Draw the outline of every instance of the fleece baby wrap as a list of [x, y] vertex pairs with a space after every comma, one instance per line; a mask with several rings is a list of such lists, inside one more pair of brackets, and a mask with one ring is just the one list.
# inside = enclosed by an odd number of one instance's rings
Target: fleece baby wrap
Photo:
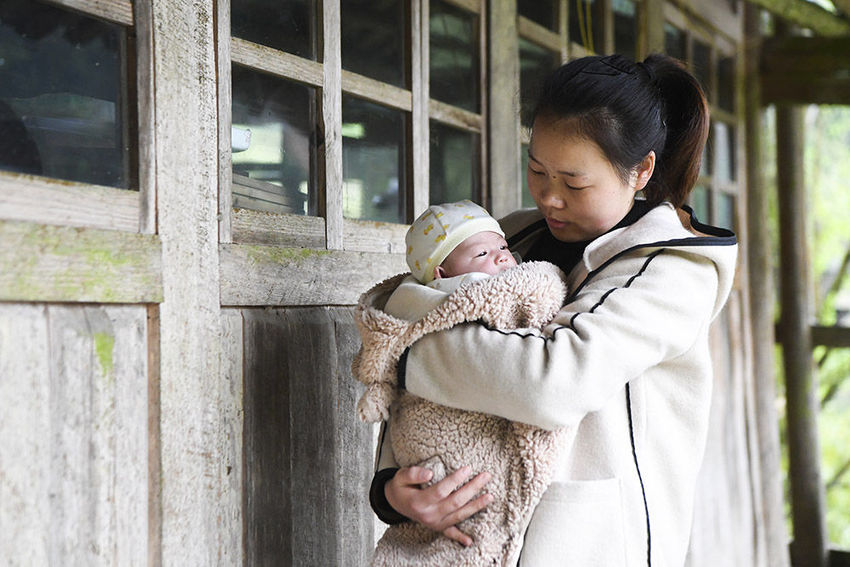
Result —
[[[353, 376], [368, 386], [358, 404], [359, 417], [369, 423], [388, 419], [392, 448], [399, 466], [424, 465], [434, 471], [433, 483], [466, 464], [476, 473], [486, 471], [493, 475], [486, 489], [495, 498], [487, 508], [457, 526], [472, 537], [475, 543], [467, 548], [433, 531], [410, 521], [389, 527], [377, 545], [373, 566], [441, 566], [515, 565], [522, 545], [522, 537], [534, 509], [550, 482], [553, 467], [568, 438], [563, 430], [550, 431], [486, 414], [457, 410], [421, 399], [397, 388], [397, 361], [404, 350], [423, 335], [462, 323], [480, 321], [493, 328], [506, 330], [545, 326], [559, 310], [567, 293], [563, 272], [548, 262], [528, 262], [492, 277], [462, 286], [417, 322], [398, 319], [382, 311], [387, 299], [408, 274], [398, 275], [380, 283], [361, 296], [355, 314], [363, 345], [353, 361]], [[446, 360], [446, 372], [452, 372], [451, 360]]]

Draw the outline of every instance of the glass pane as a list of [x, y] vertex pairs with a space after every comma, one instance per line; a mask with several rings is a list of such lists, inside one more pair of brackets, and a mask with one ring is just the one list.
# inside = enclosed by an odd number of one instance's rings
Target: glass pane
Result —
[[669, 23], [665, 23], [664, 27], [665, 39], [665, 51], [667, 55], [683, 61], [687, 60], [686, 45], [687, 38], [684, 32], [673, 25]]
[[555, 0], [518, 0], [517, 5], [518, 14], [531, 20], [553, 31], [558, 31], [558, 4], [560, 3]]
[[706, 186], [698, 185], [693, 189], [688, 202], [693, 209], [695, 216], [701, 223], [708, 223], [711, 221], [709, 212], [710, 212], [709, 192]]
[[127, 82], [120, 79], [126, 75], [126, 33], [123, 27], [29, 0], [4, 0], [0, 5], [0, 169], [122, 188], [131, 188], [131, 165], [135, 163], [130, 151]]
[[429, 203], [436, 204], [467, 199], [480, 202], [479, 159], [480, 134], [459, 130], [431, 120], [430, 127], [430, 172]]
[[723, 109], [734, 112], [735, 106], [735, 65], [734, 58], [730, 57], [721, 57], [718, 61], [718, 71], [717, 75], [718, 81], [718, 106]]
[[405, 157], [406, 121], [404, 113], [348, 96], [343, 96], [342, 104], [343, 166], [343, 213], [346, 218], [361, 219], [399, 223], [405, 222]]
[[704, 176], [711, 175], [710, 166], [711, 168], [711, 157], [713, 154], [712, 148], [714, 143], [714, 135], [711, 129], [709, 129], [709, 135], [701, 156], [699, 175]]
[[472, 112], [480, 112], [479, 72], [480, 68], [478, 16], [464, 11], [440, 1], [431, 1], [430, 8], [429, 35], [430, 47], [429, 59], [430, 79], [430, 97]]
[[692, 70], [702, 86], [705, 92], [706, 96], [710, 98], [711, 86], [710, 76], [711, 70], [711, 50], [709, 46], [697, 40], [693, 40], [693, 51]]
[[718, 217], [716, 221], [716, 224], [721, 227], [735, 230], [736, 225], [735, 220], [735, 199], [732, 195], [724, 193], [718, 193]]
[[535, 208], [536, 205], [530, 193], [528, 185], [528, 164], [529, 160], [528, 153], [529, 144], [522, 144], [521, 149], [521, 173], [522, 185], [521, 206], [524, 208]]
[[600, 0], [569, 0], [569, 40], [582, 45], [588, 50], [601, 53], [604, 49], [604, 37], [603, 33], [604, 25], [604, 3]]
[[635, 58], [637, 38], [636, 6], [634, 1], [628, 0], [613, 0], [612, 4], [614, 19], [614, 30], [615, 52], [622, 54], [632, 59]]
[[405, 3], [401, 0], [342, 0], [340, 4], [341, 16], [341, 52], [343, 69], [403, 88], [407, 87], [406, 58], [406, 32], [407, 27]]
[[277, 0], [231, 0], [231, 36], [267, 46], [316, 61], [316, 42], [317, 10], [315, 0], [288, 0], [284, 2]]
[[714, 123], [714, 175], [717, 181], [723, 183], [735, 180], [735, 133], [734, 128], [725, 123], [719, 121]]
[[536, 95], [541, 83], [550, 72], [557, 68], [560, 62], [560, 55], [520, 37], [519, 41], [520, 61], [520, 88], [522, 125], [530, 127], [530, 114], [533, 110], [532, 106], [536, 99]]
[[[232, 122], [234, 130], [233, 147], [233, 203], [235, 207], [279, 213], [316, 215], [315, 196], [315, 158], [312, 149], [315, 136], [315, 89], [242, 67], [235, 64], [232, 68]], [[250, 139], [246, 144], [245, 135], [250, 131]]]

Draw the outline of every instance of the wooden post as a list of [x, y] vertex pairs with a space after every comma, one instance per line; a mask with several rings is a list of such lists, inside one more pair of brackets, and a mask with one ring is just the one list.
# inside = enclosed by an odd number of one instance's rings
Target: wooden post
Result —
[[778, 421], [775, 402], [774, 342], [774, 292], [771, 267], [772, 257], [768, 226], [764, 219], [768, 218], [768, 197], [762, 175], [762, 132], [759, 70], [758, 66], [760, 46], [759, 27], [759, 9], [748, 3], [745, 8], [745, 85], [746, 165], [747, 256], [749, 285], [750, 331], [753, 345], [752, 365], [755, 388], [756, 431], [758, 451], [754, 456], [758, 461], [761, 495], [761, 508], [757, 524], [764, 538], [765, 564], [774, 567], [787, 567], [789, 563], [780, 462], [780, 447]]
[[809, 264], [805, 191], [803, 176], [802, 109], [791, 105], [778, 105], [776, 112], [777, 140], [777, 180], [780, 234], [781, 304], [782, 317], [780, 325], [786, 386], [787, 433], [789, 456], [789, 471], [794, 539], [792, 554], [794, 564], [812, 567], [825, 567], [827, 563], [827, 540], [824, 509], [825, 494], [820, 472], [820, 449], [817, 422], [819, 409], [817, 378], [813, 371], [811, 326], [811, 288], [808, 268]]
[[489, 3], [489, 47], [488, 54], [490, 83], [489, 90], [490, 121], [487, 131], [490, 132], [490, 203], [491, 213], [498, 218], [520, 207], [521, 199], [520, 143], [519, 98], [519, 65], [516, 2], [512, 0], [494, 0]]

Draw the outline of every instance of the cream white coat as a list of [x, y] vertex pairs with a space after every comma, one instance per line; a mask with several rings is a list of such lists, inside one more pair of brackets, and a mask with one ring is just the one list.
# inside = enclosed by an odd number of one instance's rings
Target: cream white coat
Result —
[[[734, 275], [737, 247], [733, 233], [696, 224], [683, 212], [665, 203], [649, 211], [634, 224], [594, 239], [567, 280], [571, 295], [551, 325], [542, 330], [500, 331], [470, 323], [420, 339], [410, 349], [406, 366], [406, 388], [413, 394], [450, 407], [484, 412], [546, 428], [575, 427], [574, 449], [557, 465], [554, 479], [534, 513], [526, 534], [519, 565], [533, 567], [562, 566], [679, 566], [684, 563], [691, 526], [694, 489], [705, 446], [712, 387], [712, 371], [708, 342], [709, 326], [725, 303]], [[501, 222], [510, 237], [540, 218], [536, 212], [525, 211], [510, 216]], [[539, 232], [511, 244], [513, 251], [523, 254]], [[454, 373], [446, 373], [445, 360], [451, 360]]]

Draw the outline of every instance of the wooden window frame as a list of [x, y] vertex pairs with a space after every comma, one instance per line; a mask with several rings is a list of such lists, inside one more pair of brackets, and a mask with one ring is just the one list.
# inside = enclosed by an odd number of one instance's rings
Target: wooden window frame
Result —
[[2, 220], [6, 220], [149, 234], [156, 234], [153, 130], [154, 124], [153, 109], [152, 44], [150, 7], [147, 3], [128, 0], [47, 0], [46, 3], [126, 27], [127, 33], [134, 35], [134, 60], [126, 62], [128, 71], [136, 70], [135, 85], [127, 78], [136, 94], [136, 119], [138, 126], [138, 138], [128, 140], [132, 149], [137, 152], [138, 168], [138, 186], [130, 190], [0, 170], [0, 202], [3, 206]]

